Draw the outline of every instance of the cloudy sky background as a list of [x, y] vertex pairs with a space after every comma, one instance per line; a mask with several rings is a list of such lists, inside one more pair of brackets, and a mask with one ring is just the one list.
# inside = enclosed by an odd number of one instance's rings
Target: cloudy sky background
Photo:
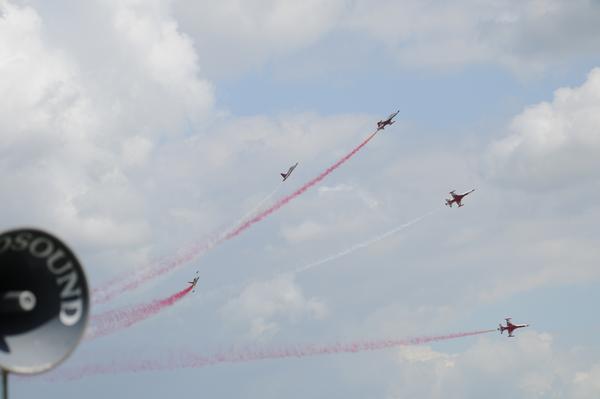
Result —
[[[81, 345], [64, 366], [163, 357], [179, 349], [210, 353], [233, 347], [286, 345], [411, 336], [492, 328], [506, 315], [533, 325], [511, 340], [495, 335], [373, 353], [269, 361], [172, 372], [101, 376], [74, 382], [50, 383], [43, 380], [14, 380], [13, 396], [157, 397], [184, 395], [257, 398], [541, 397], [597, 398], [600, 394], [600, 324], [597, 320], [600, 201], [600, 2], [588, 1], [317, 1], [226, 0], [220, 1], [0, 1], [0, 153], [2, 230], [30, 224], [52, 231], [70, 243], [83, 262], [93, 287], [125, 271], [133, 271], [228, 227], [280, 184], [279, 172], [298, 160], [301, 165], [276, 194], [281, 197], [322, 171], [369, 135], [376, 121], [399, 108], [398, 122], [377, 136], [363, 151], [316, 187], [246, 233], [175, 272], [94, 312], [166, 296], [182, 288], [197, 269], [201, 272], [197, 292], [169, 310], [126, 331]], [[296, 276], [281, 275], [432, 211], [436, 212], [394, 237]], [[448, 190], [478, 188], [460, 210], [441, 205]]]

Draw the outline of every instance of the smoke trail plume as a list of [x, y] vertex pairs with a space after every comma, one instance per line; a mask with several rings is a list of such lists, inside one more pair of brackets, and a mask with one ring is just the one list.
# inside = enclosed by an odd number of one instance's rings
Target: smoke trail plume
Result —
[[277, 211], [290, 202], [321, 181], [360, 151], [365, 145], [375, 137], [379, 130], [376, 130], [357, 146], [347, 154], [316, 177], [306, 183], [291, 194], [277, 201], [276, 203], [247, 220], [242, 222], [237, 226], [228, 232], [207, 242], [195, 244], [182, 253], [169, 260], [160, 263], [155, 267], [150, 268], [129, 278], [123, 277], [113, 280], [111, 284], [105, 284], [99, 289], [92, 291], [95, 295], [94, 302], [96, 304], [104, 303], [123, 293], [134, 289], [155, 278], [178, 268], [218, 245], [239, 235], [254, 225]]
[[296, 198], [321, 181], [330, 174], [351, 158], [365, 146], [377, 134], [379, 130], [376, 130], [361, 143], [350, 152], [313, 179], [306, 183], [291, 194], [279, 200], [272, 206], [250, 219], [241, 224], [236, 228], [225, 235], [221, 241], [225, 241], [234, 238], [255, 224], [261, 221], [291, 201]]
[[108, 311], [91, 317], [91, 327], [86, 333], [85, 339], [92, 339], [107, 335], [120, 330], [127, 328], [152, 316], [165, 308], [173, 305], [186, 296], [192, 290], [192, 285], [166, 298], [152, 301], [153, 302], [131, 306], [126, 308]]
[[[339, 252], [328, 256], [290, 271], [279, 272], [271, 275], [270, 279], [276, 279], [281, 277], [299, 274], [343, 257], [352, 253], [360, 249], [365, 248], [394, 235], [415, 224], [436, 212], [437, 210], [429, 212], [410, 221], [397, 226], [386, 232], [354, 245]], [[205, 297], [211, 297], [220, 294], [238, 292], [256, 282], [256, 279], [251, 279], [243, 282], [229, 284], [207, 291], [203, 291], [202, 294]]]
[[[335, 254], [323, 258], [290, 271], [279, 272], [264, 279], [269, 278], [274, 279], [285, 276], [302, 273], [350, 254], [360, 249], [365, 248], [394, 235], [417, 223], [438, 211], [436, 210], [429, 212], [410, 221], [397, 226], [385, 232], [362, 242], [358, 243]], [[224, 285], [207, 290], [203, 290], [198, 295], [200, 298], [207, 299], [228, 294], [233, 294], [256, 282], [255, 278], [240, 282], [232, 283]]]
[[190, 368], [199, 368], [229, 363], [242, 363], [273, 359], [300, 358], [316, 356], [381, 350], [403, 346], [420, 345], [435, 342], [443, 341], [484, 334], [496, 331], [492, 329], [488, 330], [466, 332], [462, 332], [444, 335], [419, 337], [404, 339], [398, 339], [363, 341], [358, 341], [321, 346], [317, 345], [310, 345], [296, 346], [273, 349], [250, 349], [238, 351], [230, 351], [206, 356], [189, 351], [182, 352], [177, 354], [172, 354], [165, 359], [145, 360], [127, 363], [121, 363], [115, 362], [103, 364], [90, 364], [68, 370], [61, 370], [52, 378], [59, 380], [74, 380], [94, 375], [105, 374], [136, 373], [154, 371], [163, 371]]
[[92, 291], [93, 297], [93, 303], [96, 305], [106, 303], [118, 296], [126, 292], [133, 290], [142, 285], [197, 258], [199, 256], [211, 249], [218, 243], [218, 239], [212, 239], [207, 242], [192, 245], [183, 252], [167, 260], [163, 260], [152, 267], [147, 268], [142, 271], [133, 274], [133, 276], [129, 275], [121, 276], [114, 279], [100, 287]]
[[301, 273], [334, 260], [338, 259], [358, 250], [372, 245], [398, 233], [403, 230], [415, 224], [434, 213], [436, 211], [431, 211], [431, 212], [398, 226], [384, 233], [352, 246], [337, 253], [321, 259], [314, 262], [298, 268], [291, 272], [295, 274]]
[[[116, 277], [103, 285], [92, 290], [93, 303], [96, 305], [108, 302], [120, 294], [134, 289], [148, 281], [153, 279], [196, 258], [214, 247], [222, 240], [222, 236], [213, 238], [202, 244], [195, 244], [182, 253], [173, 258], [160, 261], [141, 272], [134, 274], [133, 277], [126, 277], [122, 276]], [[280, 182], [275, 189], [267, 195], [242, 217], [235, 222], [232, 227], [226, 230], [227, 231], [238, 225], [254, 214], [268, 201], [278, 192], [281, 187]]]

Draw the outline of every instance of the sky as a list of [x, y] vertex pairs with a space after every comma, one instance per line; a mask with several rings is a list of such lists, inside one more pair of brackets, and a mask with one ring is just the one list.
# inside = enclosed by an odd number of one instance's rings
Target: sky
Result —
[[[124, 365], [145, 359], [164, 363], [181, 353], [215, 354], [223, 351], [403, 338], [492, 329], [507, 316], [532, 325], [512, 339], [493, 333], [455, 340], [365, 352], [134, 373], [116, 372], [70, 381], [40, 377], [11, 380], [12, 397], [105, 397], [384, 398], [596, 398], [600, 396], [600, 323], [595, 316], [599, 302], [600, 208], [600, 3], [592, 0], [456, 1], [331, 0], [327, 1], [223, 0], [218, 2], [181, 0], [0, 1], [0, 189], [2, 230], [31, 225], [54, 233], [69, 244], [83, 264], [92, 288], [118, 277], [133, 275], [159, 259], [169, 259], [226, 231], [263, 201], [266, 208], [322, 172], [365, 139], [382, 119], [399, 108], [397, 122], [380, 133], [347, 162], [303, 194], [244, 232], [140, 287], [92, 309], [92, 315], [167, 297], [182, 289], [198, 270], [198, 287], [175, 305], [122, 331], [82, 343], [56, 373], [92, 364]], [[334, 255], [422, 216], [418, 221], [383, 240], [297, 274], [289, 272]], [[448, 191], [476, 188], [460, 209], [442, 206]], [[297, 161], [300, 165], [283, 185], [279, 174]]]

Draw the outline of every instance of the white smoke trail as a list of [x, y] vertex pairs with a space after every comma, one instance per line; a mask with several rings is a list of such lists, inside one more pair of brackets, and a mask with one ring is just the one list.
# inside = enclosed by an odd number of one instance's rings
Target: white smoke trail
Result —
[[415, 224], [436, 212], [438, 210], [434, 210], [427, 213], [410, 221], [400, 225], [384, 233], [354, 245], [335, 254], [326, 257], [296, 269], [291, 272], [293, 274], [298, 274], [309, 270], [345, 256], [358, 250], [372, 245], [394, 235]]
[[[360, 249], [365, 248], [392, 236], [417, 223], [438, 211], [438, 209], [436, 209], [400, 225], [386, 232], [354, 245], [339, 252], [295, 269], [291, 271], [281, 272], [272, 275], [270, 279], [275, 279], [287, 276], [299, 274], [343, 257], [352, 253]], [[202, 292], [202, 299], [209, 300], [222, 295], [231, 295], [244, 289], [255, 283], [257, 279], [253, 279], [238, 283], [232, 283], [208, 290]]]

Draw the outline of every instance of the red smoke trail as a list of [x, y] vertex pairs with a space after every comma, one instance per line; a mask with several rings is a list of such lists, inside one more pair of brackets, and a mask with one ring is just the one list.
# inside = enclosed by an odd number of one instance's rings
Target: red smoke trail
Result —
[[174, 257], [169, 260], [160, 262], [156, 267], [146, 269], [133, 275], [133, 277], [121, 276], [112, 280], [111, 281], [92, 291], [93, 297], [93, 303], [96, 305], [106, 303], [113, 299], [119, 295], [132, 290], [151, 280], [177, 268], [193, 260], [205, 252], [213, 248], [219, 242], [216, 238], [201, 244], [195, 244], [190, 247], [184, 252]]
[[152, 316], [165, 308], [173, 305], [183, 298], [192, 290], [192, 286], [190, 286], [166, 298], [153, 301], [149, 303], [141, 304], [122, 309], [113, 310], [91, 317], [92, 328], [86, 332], [86, 339], [92, 339], [106, 335], [129, 327]]
[[120, 364], [116, 362], [105, 364], [91, 364], [69, 370], [64, 370], [58, 373], [53, 379], [62, 379], [72, 380], [100, 374], [131, 373], [136, 373], [148, 371], [156, 371], [173, 370], [185, 368], [198, 368], [217, 365], [225, 363], [241, 363], [272, 359], [301, 358], [315, 356], [381, 350], [402, 346], [420, 345], [429, 343], [449, 340], [484, 334], [496, 331], [495, 329], [469, 332], [462, 332], [445, 335], [399, 339], [364, 341], [358, 341], [347, 343], [339, 343], [327, 346], [309, 345], [275, 349], [232, 351], [205, 356], [188, 351], [171, 355], [165, 360], [145, 360]]
[[171, 260], [167, 262], [163, 262], [159, 267], [148, 269], [142, 273], [134, 276], [133, 278], [121, 278], [109, 285], [105, 284], [102, 288], [93, 291], [96, 295], [94, 299], [95, 304], [105, 303], [122, 293], [132, 290], [145, 283], [155, 278], [171, 271], [196, 258], [201, 254], [224, 242], [237, 236], [255, 224], [261, 221], [278, 210], [291, 201], [321, 181], [330, 174], [351, 158], [358, 152], [377, 134], [379, 130], [377, 130], [371, 134], [361, 143], [350, 152], [313, 179], [306, 183], [291, 194], [281, 199], [268, 208], [242, 223], [229, 232], [206, 243], [200, 244], [196, 244]]
[[377, 134], [379, 130], [376, 130], [349, 153], [343, 157], [315, 178], [306, 183], [294, 192], [278, 201], [272, 206], [245, 222], [224, 236], [219, 242], [225, 241], [235, 237], [253, 225], [259, 222], [285, 205], [318, 183], [351, 158], [359, 151]]

